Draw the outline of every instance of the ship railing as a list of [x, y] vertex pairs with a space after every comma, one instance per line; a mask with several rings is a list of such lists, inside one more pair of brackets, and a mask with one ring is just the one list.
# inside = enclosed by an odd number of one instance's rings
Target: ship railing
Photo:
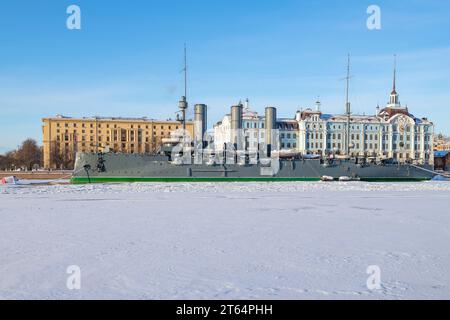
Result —
[[445, 177], [446, 178], [450, 178], [450, 175], [445, 173], [442, 173], [437, 171], [424, 168], [423, 167], [412, 164], [407, 164], [410, 166], [423, 171], [426, 172], [431, 173], [437, 176]]

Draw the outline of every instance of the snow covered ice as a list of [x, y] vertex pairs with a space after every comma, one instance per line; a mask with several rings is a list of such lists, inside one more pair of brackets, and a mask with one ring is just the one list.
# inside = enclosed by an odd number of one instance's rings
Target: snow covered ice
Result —
[[[0, 187], [0, 299], [311, 299], [450, 299], [450, 182], [436, 182], [418, 183], [218, 183], [174, 183], [32, 186]], [[67, 268], [74, 265], [81, 268], [81, 290], [67, 289]], [[366, 283], [369, 276], [366, 272], [369, 266], [379, 266], [381, 271], [381, 290], [369, 290]]]

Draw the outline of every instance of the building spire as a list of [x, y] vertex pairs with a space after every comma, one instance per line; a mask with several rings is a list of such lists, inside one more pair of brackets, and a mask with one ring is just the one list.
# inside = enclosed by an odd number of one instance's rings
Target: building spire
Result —
[[394, 66], [393, 83], [393, 89], [392, 94], [396, 94], [397, 93], [396, 90], [396, 79], [397, 63], [397, 56], [398, 55], [394, 54]]
[[390, 100], [389, 104], [393, 106], [398, 107], [400, 106], [399, 97], [399, 96], [396, 90], [396, 84], [397, 66], [397, 56], [395, 53], [394, 58], [394, 64], [393, 83], [393, 89], [390, 96]]

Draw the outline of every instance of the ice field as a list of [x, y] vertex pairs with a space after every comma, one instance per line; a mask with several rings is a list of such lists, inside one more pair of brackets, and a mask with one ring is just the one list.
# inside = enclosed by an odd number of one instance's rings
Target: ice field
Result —
[[[171, 183], [33, 186], [0, 187], [0, 299], [312, 299], [450, 299], [450, 182], [435, 182], [417, 183], [367, 183], [361, 182], [339, 183]], [[67, 268], [74, 265], [81, 269], [81, 290], [67, 289]], [[366, 283], [369, 276], [366, 272], [369, 266], [380, 266], [380, 290], [369, 290]]]

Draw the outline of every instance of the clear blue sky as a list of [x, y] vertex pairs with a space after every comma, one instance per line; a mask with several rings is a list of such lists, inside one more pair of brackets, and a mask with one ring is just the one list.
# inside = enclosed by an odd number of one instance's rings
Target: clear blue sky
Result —
[[[387, 102], [392, 80], [393, 53], [398, 55], [398, 89], [401, 101], [417, 116], [427, 116], [435, 122], [438, 131], [450, 134], [450, 2], [438, 0], [398, 0], [394, 1], [336, 0], [332, 1], [232, 0], [135, 0], [131, 1], [119, 0], [41, 0], [37, 1], [3, 0], [0, 6], [0, 152], [13, 148], [29, 136], [41, 141], [41, 118], [61, 114], [72, 116], [145, 116], [162, 119], [173, 117], [183, 87], [181, 74], [183, 42], [188, 42], [190, 70], [189, 104], [208, 103], [210, 126], [229, 111], [229, 106], [248, 96], [254, 109], [261, 112], [266, 105], [278, 106], [281, 117], [292, 117], [297, 109], [313, 105], [317, 96], [321, 97], [324, 112], [339, 113], [344, 109], [344, 82], [340, 80], [345, 74], [347, 52], [351, 52], [353, 65], [351, 95], [354, 112], [372, 114], [378, 102], [383, 105]], [[80, 5], [82, 12], [82, 31], [71, 31], [66, 28], [66, 8], [72, 4]], [[382, 29], [377, 32], [366, 29], [367, 7], [372, 4], [380, 5], [382, 12]]]

